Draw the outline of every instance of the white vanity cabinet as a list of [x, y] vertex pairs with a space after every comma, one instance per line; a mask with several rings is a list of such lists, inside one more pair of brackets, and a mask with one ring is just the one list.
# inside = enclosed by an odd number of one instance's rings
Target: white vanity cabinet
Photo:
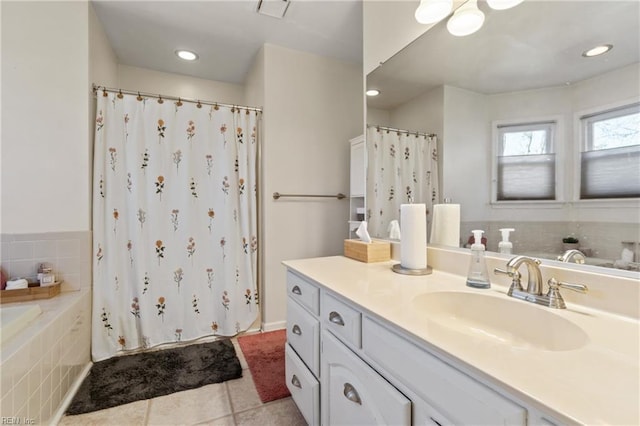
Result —
[[318, 318], [320, 290], [317, 285], [288, 270], [287, 275], [287, 344], [285, 348], [285, 364], [286, 384], [295, 402], [308, 424], [313, 425], [320, 425], [320, 386], [319, 382], [320, 372], [320, 322]]
[[356, 304], [289, 269], [287, 273], [288, 305], [286, 363], [287, 384], [298, 407], [310, 424], [339, 425], [391, 424], [396, 425], [513, 425], [544, 424], [538, 412], [529, 413], [526, 407], [465, 373], [434, 354], [421, 342], [374, 314], [364, 311]]

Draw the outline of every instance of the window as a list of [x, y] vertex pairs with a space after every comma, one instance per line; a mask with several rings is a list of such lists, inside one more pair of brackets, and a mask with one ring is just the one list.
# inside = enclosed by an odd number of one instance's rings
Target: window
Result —
[[556, 200], [556, 162], [554, 144], [554, 138], [556, 127], [556, 121], [516, 124], [497, 124], [497, 168], [495, 198], [498, 201], [529, 200]]
[[583, 149], [581, 153], [580, 199], [625, 198], [640, 197], [640, 103], [607, 111], [588, 115], [581, 117], [583, 141]]

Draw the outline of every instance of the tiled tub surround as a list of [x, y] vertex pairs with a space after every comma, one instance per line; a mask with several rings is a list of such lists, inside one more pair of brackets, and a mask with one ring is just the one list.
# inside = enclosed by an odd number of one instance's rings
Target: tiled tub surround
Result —
[[1, 346], [0, 355], [1, 384], [0, 389], [0, 411], [2, 418], [16, 418], [21, 420], [21, 424], [25, 424], [25, 419], [33, 420], [37, 424], [43, 424], [55, 414], [69, 390], [90, 361], [90, 293], [90, 289], [86, 288], [76, 291], [66, 292], [50, 299], [29, 302], [15, 303], [5, 306], [15, 306], [39, 304], [43, 312], [24, 329]]
[[37, 281], [37, 269], [39, 264], [45, 262], [52, 264], [56, 280], [64, 280], [61, 291], [76, 290], [83, 288], [90, 288], [91, 278], [91, 231], [74, 231], [72, 232], [58, 232], [19, 234], [0, 234], [1, 247], [0, 252], [0, 265], [7, 276], [13, 278], [17, 277], [26, 278], [30, 281]]

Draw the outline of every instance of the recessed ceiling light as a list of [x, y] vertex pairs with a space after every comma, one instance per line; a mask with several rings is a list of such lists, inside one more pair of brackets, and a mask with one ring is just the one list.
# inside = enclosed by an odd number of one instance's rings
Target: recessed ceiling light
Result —
[[175, 53], [178, 57], [184, 60], [189, 61], [193, 61], [198, 59], [198, 55], [194, 52], [186, 50], [176, 50]]
[[380, 94], [380, 91], [376, 89], [370, 89], [366, 91], [366, 95], [369, 96], [376, 96]]
[[587, 57], [592, 57], [596, 56], [601, 55], [610, 51], [613, 47], [613, 45], [609, 44], [604, 44], [602, 45], [596, 46], [587, 50], [582, 53], [582, 56]]

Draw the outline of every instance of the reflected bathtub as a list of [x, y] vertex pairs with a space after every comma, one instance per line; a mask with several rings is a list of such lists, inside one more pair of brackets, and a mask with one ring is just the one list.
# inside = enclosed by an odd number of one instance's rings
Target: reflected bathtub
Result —
[[38, 304], [34, 304], [32, 305], [10, 306], [4, 306], [0, 307], [0, 348], [10, 339], [24, 329], [43, 312]]

